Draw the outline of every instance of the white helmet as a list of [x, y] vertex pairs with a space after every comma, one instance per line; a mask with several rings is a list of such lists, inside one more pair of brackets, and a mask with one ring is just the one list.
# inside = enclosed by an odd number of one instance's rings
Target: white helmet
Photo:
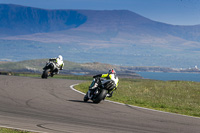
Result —
[[57, 57], [62, 61], [63, 61], [63, 57], [60, 55]]

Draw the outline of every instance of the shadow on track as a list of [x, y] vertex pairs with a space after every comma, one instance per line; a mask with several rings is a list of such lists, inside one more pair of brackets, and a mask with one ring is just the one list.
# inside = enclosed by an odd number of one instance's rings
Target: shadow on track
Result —
[[93, 103], [92, 101], [83, 102], [85, 101], [79, 100], [66, 100], [68, 101], [73, 102], [86, 103], [95, 104], [97, 103]]

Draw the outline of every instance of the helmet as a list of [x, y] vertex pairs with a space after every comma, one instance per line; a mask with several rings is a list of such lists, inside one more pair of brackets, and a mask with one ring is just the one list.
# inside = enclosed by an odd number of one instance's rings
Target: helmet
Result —
[[63, 58], [60, 54], [58, 57], [62, 62]]
[[114, 69], [110, 69], [108, 73], [111, 74], [116, 74], [115, 70]]

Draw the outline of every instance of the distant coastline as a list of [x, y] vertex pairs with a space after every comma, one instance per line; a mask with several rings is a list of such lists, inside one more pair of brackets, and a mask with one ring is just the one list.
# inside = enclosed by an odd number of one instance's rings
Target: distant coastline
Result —
[[193, 72], [195, 73], [187, 72], [135, 72], [141, 76], [145, 79], [163, 80], [164, 81], [172, 81], [176, 80], [181, 81], [189, 81], [200, 82], [200, 73]]
[[[154, 79], [161, 80], [183, 80], [180, 78], [175, 78], [171, 77], [166, 73], [176, 73], [174, 76], [179, 75], [178, 73], [193, 74], [199, 74], [200, 76], [200, 71], [198, 67], [196, 65], [194, 68], [182, 69], [183, 68], [178, 69], [165, 67], [151, 66], [123, 66], [107, 64], [98, 62], [86, 63], [79, 63], [67, 61], [65, 59], [65, 67], [63, 71], [61, 71], [62, 74], [77, 75], [93, 75], [101, 73], [106, 73], [110, 68], [114, 68], [117, 72], [118, 76], [125, 78], [132, 78], [137, 79], [148, 78], [153, 79], [155, 78], [151, 76], [156, 74], [160, 75]], [[34, 60], [28, 60], [17, 62], [0, 62], [0, 71], [2, 74], [7, 72], [11, 72], [34, 73], [41, 73], [43, 68], [45, 64], [48, 59], [36, 59]], [[196, 80], [194, 81], [200, 81], [197, 79], [193, 78], [191, 78]], [[170, 78], [166, 79], [164, 78], [166, 77], [170, 77]], [[161, 78], [163, 75], [165, 75], [165, 77]], [[191, 80], [189, 79], [182, 79], [185, 80]]]

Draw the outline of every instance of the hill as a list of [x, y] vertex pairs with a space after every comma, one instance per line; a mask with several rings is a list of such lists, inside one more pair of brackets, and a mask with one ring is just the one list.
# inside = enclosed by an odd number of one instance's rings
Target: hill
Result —
[[[116, 70], [117, 74], [120, 78], [135, 78], [133, 79], [143, 78], [138, 74], [135, 72], [142, 72], [140, 71], [147, 72], [185, 72], [190, 73], [188, 72], [195, 73], [193, 72], [200, 73], [200, 70], [196, 68], [188, 69], [175, 69], [164, 67], [143, 67], [123, 66], [107, 64], [98, 62], [88, 63], [77, 63], [65, 60], [64, 62], [65, 64], [64, 68], [61, 72], [60, 70], [60, 74], [79, 75], [88, 75], [90, 76], [102, 73], [107, 73], [109, 69], [113, 68]], [[48, 60], [49, 59], [37, 59], [33, 60], [27, 60], [16, 62], [0, 62], [0, 74], [4, 74], [8, 72], [11, 73], [9, 72], [35, 73], [39, 73], [41, 74], [43, 70], [43, 68]]]
[[[106, 64], [97, 62], [89, 63], [76, 63], [64, 60], [65, 65], [64, 68], [61, 72], [61, 74], [80, 75], [94, 75], [102, 73], [107, 73], [110, 68], [115, 68], [115, 69], [120, 77], [131, 78], [142, 78], [141, 76], [137, 74], [133, 71], [127, 71], [127, 69], [126, 67], [122, 67], [115, 65]], [[16, 62], [6, 62], [0, 63], [0, 75], [1, 73], [2, 72], [21, 72], [42, 73], [43, 69], [42, 69], [45, 65], [47, 60], [49, 59], [37, 59], [35, 60], [28, 60]]]
[[200, 53], [200, 25], [188, 26], [183, 26], [171, 25], [154, 21], [133, 12], [125, 10], [106, 10], [102, 11], [88, 10], [50, 10], [14, 5], [0, 4], [0, 53], [1, 51], [0, 59], [16, 61], [43, 58], [48, 58], [61, 54], [68, 60], [75, 62], [94, 62], [96, 61], [111, 64], [134, 66], [152, 66], [175, 67], [189, 67], [197, 65], [199, 63]]

